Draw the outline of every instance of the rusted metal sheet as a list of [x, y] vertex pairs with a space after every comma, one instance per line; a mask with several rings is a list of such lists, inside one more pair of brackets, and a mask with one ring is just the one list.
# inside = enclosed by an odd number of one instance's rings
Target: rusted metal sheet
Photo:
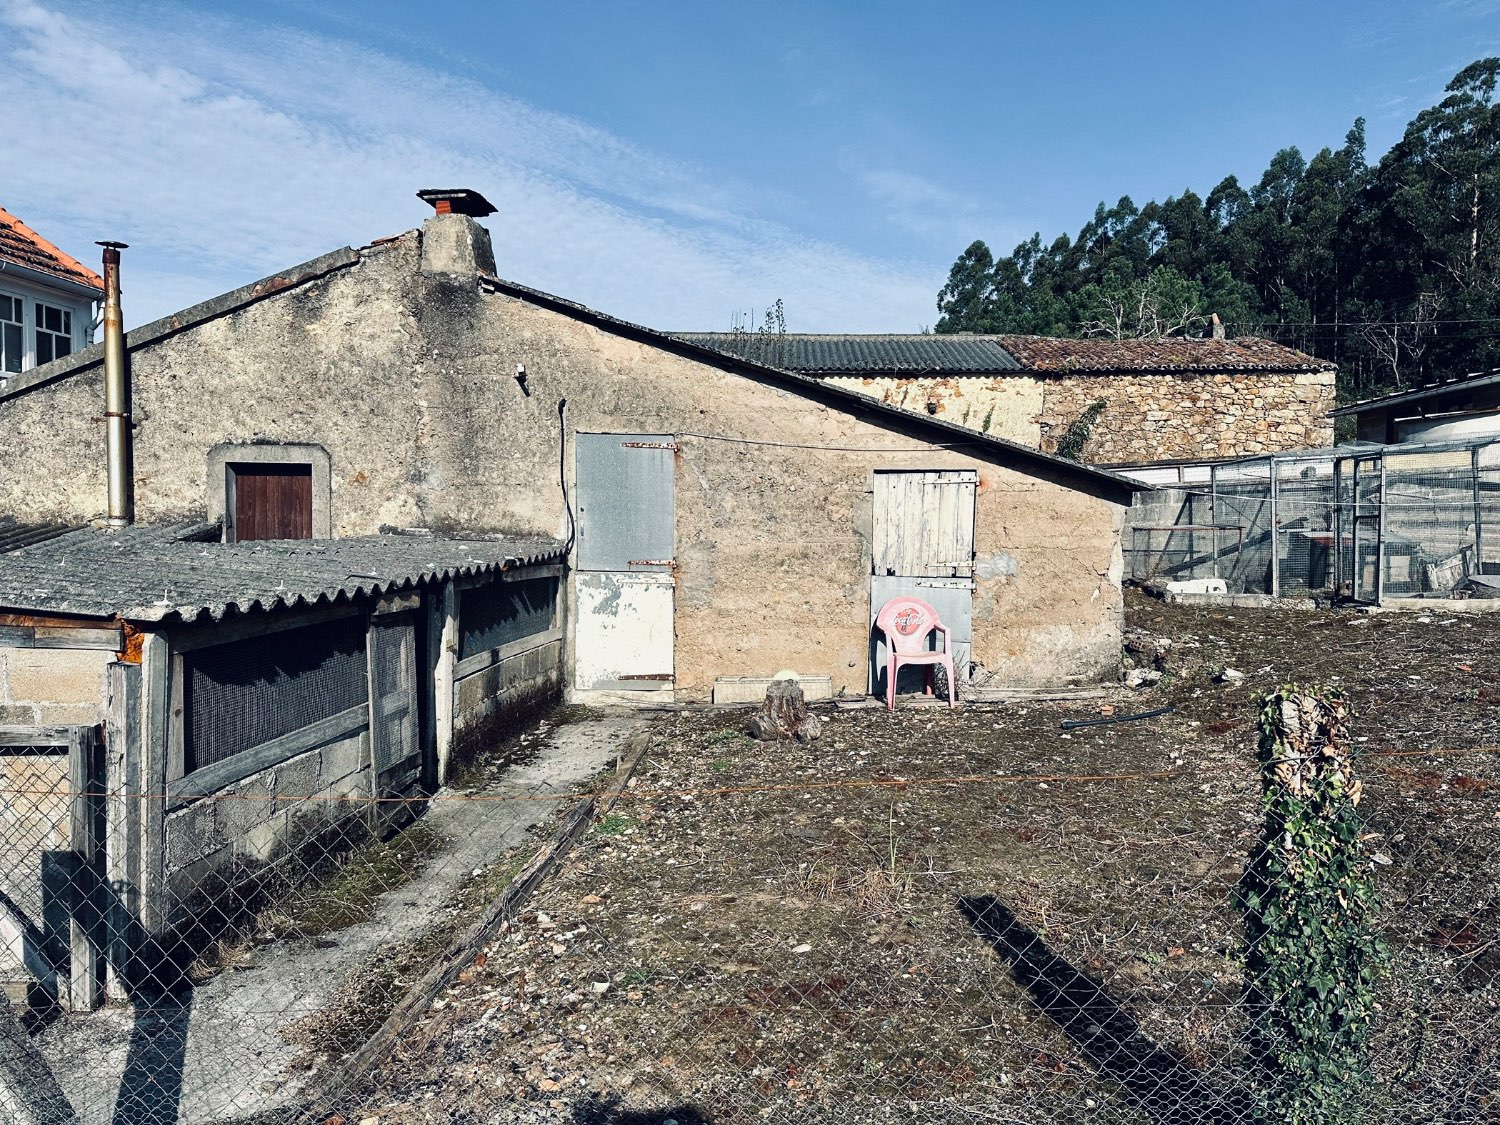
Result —
[[649, 690], [672, 686], [674, 666], [673, 629], [674, 583], [671, 574], [579, 573], [575, 574], [577, 603], [575, 683], [579, 690]]
[[668, 435], [578, 434], [576, 440], [578, 511], [578, 569], [585, 571], [612, 572], [669, 570], [675, 554], [674, 445]]

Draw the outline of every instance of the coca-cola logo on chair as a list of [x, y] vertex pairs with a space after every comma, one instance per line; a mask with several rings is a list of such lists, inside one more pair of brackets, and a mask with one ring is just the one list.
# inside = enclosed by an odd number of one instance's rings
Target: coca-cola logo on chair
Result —
[[921, 627], [923, 620], [923, 613], [915, 607], [905, 607], [897, 612], [892, 620], [895, 630], [903, 636], [910, 636]]

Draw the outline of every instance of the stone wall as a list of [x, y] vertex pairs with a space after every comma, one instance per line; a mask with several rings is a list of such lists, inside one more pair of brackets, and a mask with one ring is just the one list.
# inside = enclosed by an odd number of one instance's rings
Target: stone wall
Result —
[[1050, 376], [1047, 380], [1044, 409], [1040, 416], [1040, 448], [1052, 453], [1070, 426], [1097, 400], [1106, 402], [1083, 449], [1083, 460], [1098, 464], [1226, 458], [1331, 445], [1333, 424], [1326, 414], [1334, 407], [1334, 371], [1292, 373], [1169, 374], [1165, 373]]
[[832, 377], [827, 381], [884, 401], [1053, 453], [1071, 425], [1099, 398], [1107, 403], [1084, 450], [1084, 460], [1098, 465], [1185, 459], [1215, 459], [1330, 445], [1333, 440], [1334, 372], [1318, 372], [1058, 375], [1020, 372], [999, 376], [925, 377]]

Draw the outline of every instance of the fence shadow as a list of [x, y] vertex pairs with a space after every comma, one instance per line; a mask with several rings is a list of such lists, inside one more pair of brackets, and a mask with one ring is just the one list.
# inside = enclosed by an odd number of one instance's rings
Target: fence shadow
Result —
[[617, 1098], [591, 1097], [574, 1107], [569, 1125], [666, 1125], [671, 1122], [677, 1125], [712, 1125], [711, 1119], [692, 1105], [682, 1105], [666, 1109], [652, 1110], [633, 1110], [621, 1108]]
[[1152, 1042], [1123, 1007], [1109, 995], [1103, 984], [1051, 950], [1040, 936], [1022, 923], [994, 896], [963, 896], [957, 905], [975, 931], [988, 941], [1035, 1003], [1098, 1069], [1100, 1077], [1119, 1084], [1131, 1100], [1158, 1125], [1231, 1125], [1244, 1119], [1245, 1107], [1235, 1095], [1219, 1092], [1179, 1055]]

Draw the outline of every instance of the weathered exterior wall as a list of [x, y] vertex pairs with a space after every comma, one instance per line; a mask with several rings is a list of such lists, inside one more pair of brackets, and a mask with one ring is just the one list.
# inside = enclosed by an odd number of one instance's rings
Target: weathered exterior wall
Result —
[[[311, 860], [325, 860], [336, 848], [356, 841], [367, 816], [372, 787], [368, 729], [304, 753], [166, 812], [164, 838], [165, 925], [172, 927], [200, 917], [209, 906], [233, 910], [224, 892], [244, 889], [254, 880], [297, 877]], [[319, 854], [299, 855], [299, 848], [313, 846]]]
[[[1050, 683], [1109, 674], [1117, 667], [1121, 609], [1117, 553], [1119, 505], [1033, 475], [925, 444], [916, 436], [511, 296], [482, 292], [473, 275], [421, 273], [419, 239], [414, 234], [365, 252], [358, 264], [262, 300], [133, 353], [138, 515], [144, 521], [197, 517], [207, 510], [206, 466], [211, 447], [226, 440], [318, 443], [330, 452], [334, 535], [375, 532], [383, 525], [564, 535], [569, 525], [557, 476], [564, 430], [676, 434], [678, 519], [677, 666], [680, 696], [706, 699], [718, 675], [769, 675], [784, 668], [832, 676], [835, 690], [866, 690], [872, 471], [878, 468], [965, 468], [979, 470], [979, 553], [1008, 552], [1017, 562], [1015, 573], [982, 580], [976, 594], [974, 659], [1008, 683]], [[97, 370], [0, 401], [0, 428], [27, 435], [19, 454], [34, 480], [0, 482], [0, 510], [22, 516], [93, 515], [104, 508], [96, 418], [103, 400]], [[995, 407], [989, 431], [1006, 437], [1037, 401], [997, 383], [982, 395], [951, 395], [947, 409]], [[518, 363], [529, 373], [524, 389], [513, 377]], [[62, 432], [46, 428], [60, 411]]]
[[[828, 383], [871, 396], [889, 404], [924, 413], [1035, 448], [1040, 448], [1040, 417], [1043, 411], [1043, 379], [1031, 374], [1015, 373], [995, 376], [929, 377], [885, 377], [835, 376], [827, 378]], [[936, 404], [936, 410], [929, 410], [929, 403]]]
[[1106, 403], [1083, 450], [1083, 459], [1091, 463], [1112, 464], [1181, 459], [1215, 459], [1332, 445], [1333, 429], [1327, 413], [1335, 407], [1334, 371], [1298, 373], [1146, 374], [1049, 376], [1041, 422], [1041, 449], [1052, 452], [1069, 427], [1096, 400]]
[[115, 654], [104, 650], [86, 649], [58, 649], [0, 646], [0, 725], [91, 725], [101, 721], [105, 671]]
[[459, 678], [455, 685], [454, 730], [461, 732], [499, 712], [528, 709], [540, 701], [561, 696], [563, 674], [562, 641], [558, 639], [537, 644], [501, 658], [489, 666]]
[[1333, 442], [1334, 371], [1294, 373], [1118, 373], [1083, 375], [1019, 373], [997, 376], [926, 377], [831, 377], [828, 382], [901, 406], [1050, 452], [1092, 403], [1102, 398], [1107, 405], [1093, 428], [1082, 459], [1100, 465], [1183, 459], [1211, 459], [1326, 446]]
[[[335, 536], [391, 525], [415, 524], [423, 482], [410, 469], [423, 409], [412, 390], [423, 352], [412, 309], [419, 246], [414, 235], [366, 251], [358, 264], [256, 302], [130, 353], [137, 519], [144, 522], [200, 517], [207, 511], [207, 452], [219, 442], [315, 442], [330, 451]], [[6, 434], [7, 461], [19, 470], [0, 475], [0, 511], [23, 520], [94, 518], [105, 511], [102, 367], [97, 367], [0, 400], [0, 426]]]

